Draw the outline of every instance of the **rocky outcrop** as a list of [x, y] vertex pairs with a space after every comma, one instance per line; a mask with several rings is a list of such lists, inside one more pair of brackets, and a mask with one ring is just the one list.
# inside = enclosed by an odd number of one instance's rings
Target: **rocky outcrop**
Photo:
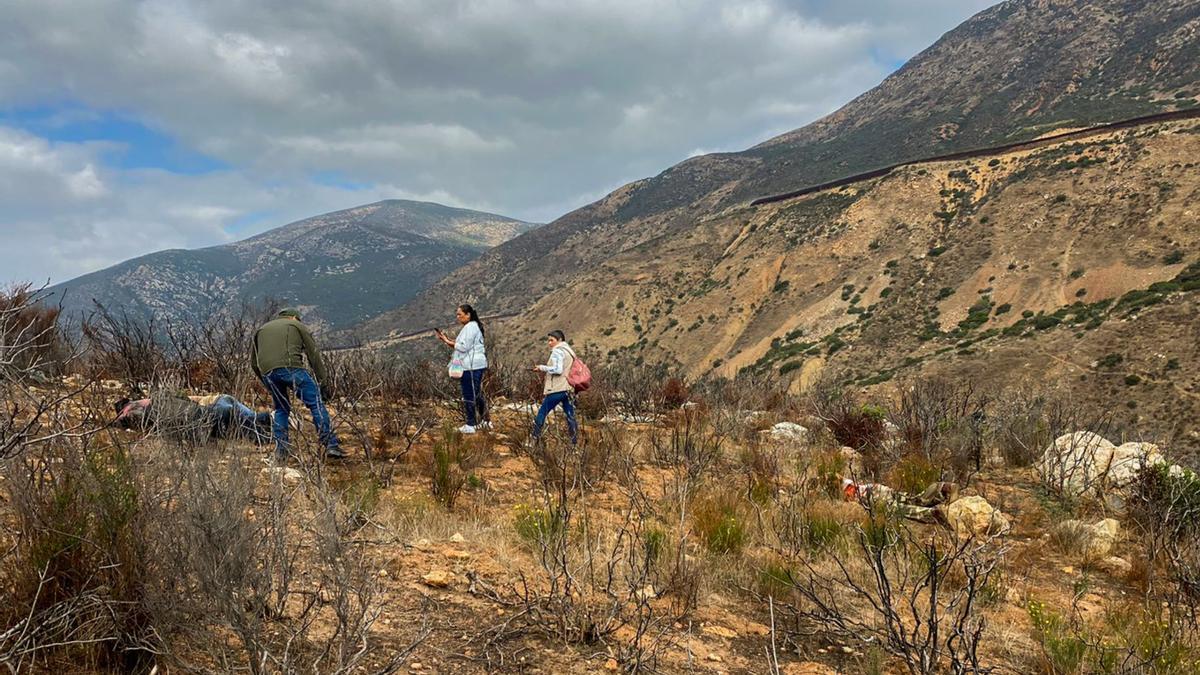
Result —
[[1093, 432], [1077, 432], [1059, 437], [1045, 450], [1037, 466], [1043, 481], [1053, 491], [1072, 498], [1089, 497], [1104, 500], [1111, 508], [1120, 509], [1123, 505], [1124, 492], [1144, 467], [1164, 464], [1165, 460], [1155, 443], [1131, 442], [1117, 446]]
[[941, 507], [942, 511], [950, 527], [959, 537], [984, 537], [1005, 534], [1011, 527], [1009, 520], [1002, 512], [992, 506], [985, 498], [978, 496], [967, 496]]

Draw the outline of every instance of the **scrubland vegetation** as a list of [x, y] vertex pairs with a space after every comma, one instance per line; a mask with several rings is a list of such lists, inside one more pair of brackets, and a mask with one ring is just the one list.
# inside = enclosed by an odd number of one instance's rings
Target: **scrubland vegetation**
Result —
[[[99, 310], [76, 339], [26, 289], [8, 293], [0, 307], [0, 582], [8, 600], [0, 610], [0, 661], [14, 672], [485, 672], [529, 672], [1194, 673], [1200, 665], [1200, 479], [1165, 447], [1157, 449], [1102, 410], [1081, 409], [1068, 391], [1016, 386], [990, 391], [960, 380], [895, 380], [889, 393], [870, 397], [823, 380], [795, 396], [773, 375], [690, 381], [668, 368], [618, 362], [595, 371], [595, 387], [579, 397], [583, 439], [573, 448], [556, 418], [544, 444], [526, 443], [538, 384], [526, 370], [528, 355], [495, 353], [487, 381], [496, 429], [466, 438], [457, 433], [457, 397], [443, 367], [364, 350], [330, 353], [337, 429], [352, 458], [342, 464], [323, 464], [311, 429], [296, 432], [300, 461], [286, 470], [263, 463], [271, 449], [168, 429], [142, 433], [111, 428], [113, 398], [160, 389], [229, 393], [264, 408], [266, 399], [243, 365], [246, 340], [267, 308], [244, 307], [197, 330], [148, 325]], [[807, 350], [798, 333], [782, 343]], [[848, 500], [844, 479], [859, 488]]]

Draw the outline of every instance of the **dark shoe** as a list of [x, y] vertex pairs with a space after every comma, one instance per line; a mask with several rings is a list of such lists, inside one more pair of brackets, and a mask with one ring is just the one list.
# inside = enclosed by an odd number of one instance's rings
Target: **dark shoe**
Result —
[[341, 460], [346, 458], [348, 456], [339, 448], [326, 448], [325, 457], [328, 460]]

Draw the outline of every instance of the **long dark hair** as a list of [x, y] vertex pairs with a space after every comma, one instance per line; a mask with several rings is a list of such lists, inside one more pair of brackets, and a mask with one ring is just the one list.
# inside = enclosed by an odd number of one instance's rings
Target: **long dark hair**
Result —
[[470, 304], [463, 304], [458, 307], [464, 312], [468, 314], [470, 321], [474, 321], [477, 325], [480, 331], [481, 336], [486, 337], [484, 327], [475, 309]]

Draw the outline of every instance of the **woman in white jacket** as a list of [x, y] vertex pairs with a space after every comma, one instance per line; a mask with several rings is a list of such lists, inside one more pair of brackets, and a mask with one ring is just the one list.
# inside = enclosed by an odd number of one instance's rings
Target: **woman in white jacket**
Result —
[[553, 330], [547, 336], [548, 346], [552, 349], [547, 363], [533, 366], [533, 371], [544, 373], [543, 400], [534, 422], [531, 439], [535, 443], [539, 441], [547, 415], [556, 407], [561, 405], [567, 422], [572, 444], [578, 444], [578, 425], [571, 397], [573, 389], [567, 378], [575, 359], [574, 351], [566, 341], [565, 334], [560, 330]]
[[459, 428], [460, 432], [468, 434], [475, 433], [477, 428], [491, 428], [490, 418], [482, 388], [482, 380], [488, 365], [484, 342], [485, 335], [483, 326], [474, 308], [467, 303], [457, 307], [456, 318], [462, 327], [454, 341], [439, 329], [434, 330], [437, 336], [444, 344], [454, 349], [454, 356], [462, 362], [464, 370], [460, 381], [462, 390], [465, 415], [465, 424]]

